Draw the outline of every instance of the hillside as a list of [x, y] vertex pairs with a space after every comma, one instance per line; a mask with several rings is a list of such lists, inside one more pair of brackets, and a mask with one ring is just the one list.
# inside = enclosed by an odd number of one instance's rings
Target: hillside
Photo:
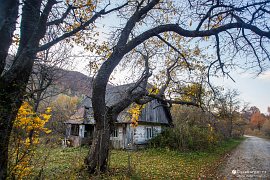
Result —
[[64, 92], [65, 94], [74, 96], [74, 95], [79, 96], [83, 95], [82, 94], [90, 96], [92, 92], [92, 86], [93, 78], [85, 75], [81, 73], [76, 71], [72, 71], [64, 70], [60, 69], [58, 74], [57, 76], [59, 77], [54, 83], [60, 91], [60, 92]]
[[[57, 75], [59, 77], [54, 83], [57, 87], [58, 90], [59, 88], [59, 92], [63, 92], [65, 94], [73, 96], [79, 96], [84, 95], [91, 96], [92, 92], [92, 89], [93, 77], [90, 77], [84, 74], [77, 71], [72, 71], [60, 69]], [[112, 87], [112, 85], [108, 84], [108, 88]]]
[[[92, 86], [93, 78], [86, 75], [77, 71], [73, 71], [61, 69], [56, 69], [52, 67], [50, 71], [52, 71], [49, 73], [52, 73], [56, 80], [54, 80], [53, 84], [49, 87], [47, 93], [58, 94], [58, 93], [62, 93], [73, 96], [90, 95], [91, 95], [92, 91]], [[11, 54], [7, 58], [6, 63], [5, 70], [8, 70], [10, 68], [14, 58]], [[33, 71], [34, 75], [40, 73], [40, 67], [36, 64], [34, 64]]]

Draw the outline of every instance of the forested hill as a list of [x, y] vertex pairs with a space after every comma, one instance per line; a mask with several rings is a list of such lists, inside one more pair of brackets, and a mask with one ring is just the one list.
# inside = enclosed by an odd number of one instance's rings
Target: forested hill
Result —
[[[77, 71], [64, 70], [64, 69], [52, 67], [42, 64], [37, 64], [35, 63], [33, 68], [32, 75], [34, 79], [35, 83], [40, 83], [41, 79], [41, 73], [47, 74], [47, 78], [53, 78], [52, 84], [48, 87], [48, 89], [47, 93], [58, 94], [58, 93], [62, 93], [73, 96], [91, 95], [92, 91], [92, 86], [93, 78], [86, 75]], [[10, 55], [7, 57], [5, 70], [8, 70], [11, 66], [13, 62], [14, 56]], [[30, 77], [29, 83], [31, 84], [31, 79]], [[46, 82], [49, 79], [45, 79]]]
[[[84, 74], [77, 71], [72, 71], [60, 69], [56, 76], [60, 77], [56, 79], [54, 83], [59, 89], [60, 91], [66, 93], [64, 94], [75, 96], [73, 95], [79, 96], [84, 95], [91, 96], [92, 92], [92, 89], [93, 77], [90, 77]], [[112, 85], [108, 84], [109, 87], [112, 87]]]
[[57, 76], [60, 78], [57, 78], [54, 84], [58, 87], [60, 91], [64, 92], [65, 94], [72, 95], [81, 96], [82, 94], [90, 96], [92, 92], [92, 86], [93, 78], [85, 75], [82, 73], [75, 71], [71, 71], [60, 69], [57, 74]]

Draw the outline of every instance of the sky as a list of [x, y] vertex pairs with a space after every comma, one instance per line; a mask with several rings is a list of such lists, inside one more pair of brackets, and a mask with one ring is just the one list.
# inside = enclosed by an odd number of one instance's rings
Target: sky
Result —
[[221, 78], [216, 82], [224, 85], [224, 87], [235, 89], [237, 89], [240, 93], [240, 99], [243, 101], [248, 102], [250, 106], [255, 106], [259, 108], [262, 113], [267, 113], [267, 109], [268, 105], [270, 108], [270, 70], [268, 70], [257, 76], [253, 73], [247, 73], [235, 72], [231, 74], [234, 78], [235, 82], [231, 80], [225, 78]]

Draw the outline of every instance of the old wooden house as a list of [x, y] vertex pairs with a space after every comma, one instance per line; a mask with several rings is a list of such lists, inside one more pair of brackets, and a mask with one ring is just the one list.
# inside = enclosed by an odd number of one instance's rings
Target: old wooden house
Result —
[[[148, 140], [155, 136], [157, 134], [161, 132], [162, 128], [168, 126], [171, 122], [171, 115], [169, 109], [162, 104], [158, 100], [153, 100], [145, 105], [142, 111], [138, 121], [138, 125], [136, 128], [132, 127], [131, 122], [131, 116], [128, 109], [120, 113], [115, 124], [115, 128], [111, 135], [111, 143], [113, 147], [118, 149], [120, 148], [124, 149], [131, 146], [137, 146], [147, 144]], [[95, 130], [95, 121], [93, 117], [93, 113], [91, 99], [90, 97], [86, 97], [79, 106], [77, 111], [66, 123], [67, 127], [66, 132], [66, 138], [70, 141], [73, 146], [79, 146], [91, 142], [92, 137]], [[109, 106], [121, 100], [121, 97], [129, 85], [124, 85], [120, 86], [113, 87], [107, 90], [106, 97], [106, 102], [108, 106]]]

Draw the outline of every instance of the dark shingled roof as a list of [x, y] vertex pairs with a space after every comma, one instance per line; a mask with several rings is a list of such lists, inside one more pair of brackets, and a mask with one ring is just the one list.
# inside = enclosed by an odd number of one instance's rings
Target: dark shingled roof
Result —
[[[141, 114], [139, 118], [139, 122], [147, 122], [165, 124], [170, 124], [171, 122], [171, 115], [169, 109], [157, 100], [150, 101], [152, 102], [147, 103]], [[95, 122], [93, 116], [92, 104], [91, 97], [86, 97], [86, 98], [82, 100], [77, 111], [74, 115], [69, 118], [71, 119], [65, 122], [73, 124], [76, 119], [78, 123], [89, 124], [94, 124]], [[131, 86], [135, 84], [127, 84], [119, 86], [111, 87], [106, 90], [106, 102], [107, 106], [110, 106], [118, 102], [125, 96], [128, 89], [128, 88], [133, 87]], [[117, 119], [118, 123], [130, 123], [131, 121], [131, 116], [127, 111], [128, 107], [127, 109], [120, 113]]]

